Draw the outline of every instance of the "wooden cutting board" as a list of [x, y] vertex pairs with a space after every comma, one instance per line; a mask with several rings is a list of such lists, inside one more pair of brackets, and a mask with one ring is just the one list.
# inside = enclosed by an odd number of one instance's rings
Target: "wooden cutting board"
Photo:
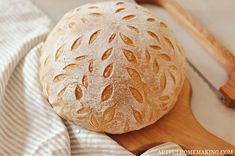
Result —
[[235, 146], [232, 145], [217, 137], [209, 132], [201, 126], [192, 113], [191, 108], [190, 102], [191, 100], [192, 90], [190, 82], [187, 79], [184, 84], [183, 88], [179, 96], [179, 98], [174, 108], [166, 115], [154, 124], [140, 130], [127, 133], [123, 134], [113, 135], [108, 135], [113, 139], [125, 148], [133, 153], [138, 155], [142, 153], [152, 147], [166, 142], [173, 142], [178, 144], [184, 149], [202, 149], [225, 150], [235, 150]]

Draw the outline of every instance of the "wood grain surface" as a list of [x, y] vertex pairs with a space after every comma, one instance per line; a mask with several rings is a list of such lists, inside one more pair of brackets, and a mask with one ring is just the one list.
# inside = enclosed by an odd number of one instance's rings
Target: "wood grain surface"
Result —
[[201, 126], [192, 113], [191, 109], [190, 100], [191, 102], [192, 89], [189, 81], [186, 80], [177, 102], [174, 108], [166, 115], [154, 124], [140, 130], [127, 133], [123, 134], [113, 135], [108, 135], [113, 139], [125, 148], [135, 154], [140, 154], [152, 147], [166, 142], [173, 142], [178, 144], [184, 149], [199, 149], [222, 150], [235, 150], [234, 146], [217, 137], [209, 132]]

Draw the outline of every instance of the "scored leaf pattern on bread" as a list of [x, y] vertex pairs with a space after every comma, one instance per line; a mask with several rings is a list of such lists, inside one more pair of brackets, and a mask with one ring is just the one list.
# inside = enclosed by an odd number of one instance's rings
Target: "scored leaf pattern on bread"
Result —
[[[164, 22], [154, 17], [146, 10], [134, 4], [121, 1], [115, 2], [116, 1], [85, 5], [75, 9], [67, 13], [52, 32], [48, 40], [45, 44], [45, 48], [43, 52], [41, 67], [43, 71], [41, 77], [45, 77], [42, 81], [43, 87], [50, 102], [57, 113], [67, 119], [71, 120], [84, 127], [92, 130], [109, 132], [110, 133], [122, 133], [141, 128], [157, 120], [171, 108], [176, 98], [183, 83], [183, 73], [180, 69], [184, 66], [180, 62], [184, 56], [182, 47], [175, 40], [173, 35]], [[108, 7], [102, 3], [109, 3]]]
[[105, 59], [109, 59], [108, 58], [112, 53], [113, 48], [110, 48], [106, 50], [102, 56], [102, 61], [107, 60]]
[[130, 20], [136, 17], [136, 15], [128, 15], [126, 16], [125, 16], [121, 19], [123, 20], [127, 20], [125, 21]]
[[109, 122], [114, 118], [116, 109], [116, 105], [112, 105], [114, 106], [109, 107], [104, 111], [103, 116], [103, 121], [105, 122]]
[[136, 31], [134, 32], [139, 33], [139, 29], [136, 27], [132, 25], [127, 25], [127, 27], [131, 30]]

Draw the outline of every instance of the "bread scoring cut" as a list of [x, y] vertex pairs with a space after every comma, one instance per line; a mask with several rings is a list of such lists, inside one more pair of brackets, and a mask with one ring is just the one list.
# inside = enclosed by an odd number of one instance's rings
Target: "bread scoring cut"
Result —
[[62, 18], [49, 35], [42, 50], [40, 78], [44, 93], [57, 114], [63, 118], [72, 121], [81, 126], [91, 130], [110, 133], [122, 133], [140, 129], [155, 122], [172, 109], [176, 101], [183, 84], [185, 78], [184, 73], [184, 66], [185, 60], [182, 48], [167, 24], [161, 20], [155, 17], [146, 9], [136, 4], [122, 1], [110, 1], [83, 5], [70, 11]]

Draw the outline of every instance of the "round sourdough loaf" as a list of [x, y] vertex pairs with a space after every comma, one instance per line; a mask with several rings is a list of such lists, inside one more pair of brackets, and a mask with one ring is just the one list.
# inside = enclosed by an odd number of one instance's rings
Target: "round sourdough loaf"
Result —
[[148, 10], [134, 3], [118, 1], [110, 1], [83, 5], [67, 13], [59, 22], [48, 37], [42, 49], [40, 79], [45, 94], [56, 113], [64, 119], [72, 121], [78, 125], [91, 130], [110, 133], [122, 133], [140, 129], [155, 122], [173, 108], [182, 87], [185, 78], [184, 73], [184, 66], [185, 62], [184, 53], [180, 45], [166, 23], [153, 16]]

